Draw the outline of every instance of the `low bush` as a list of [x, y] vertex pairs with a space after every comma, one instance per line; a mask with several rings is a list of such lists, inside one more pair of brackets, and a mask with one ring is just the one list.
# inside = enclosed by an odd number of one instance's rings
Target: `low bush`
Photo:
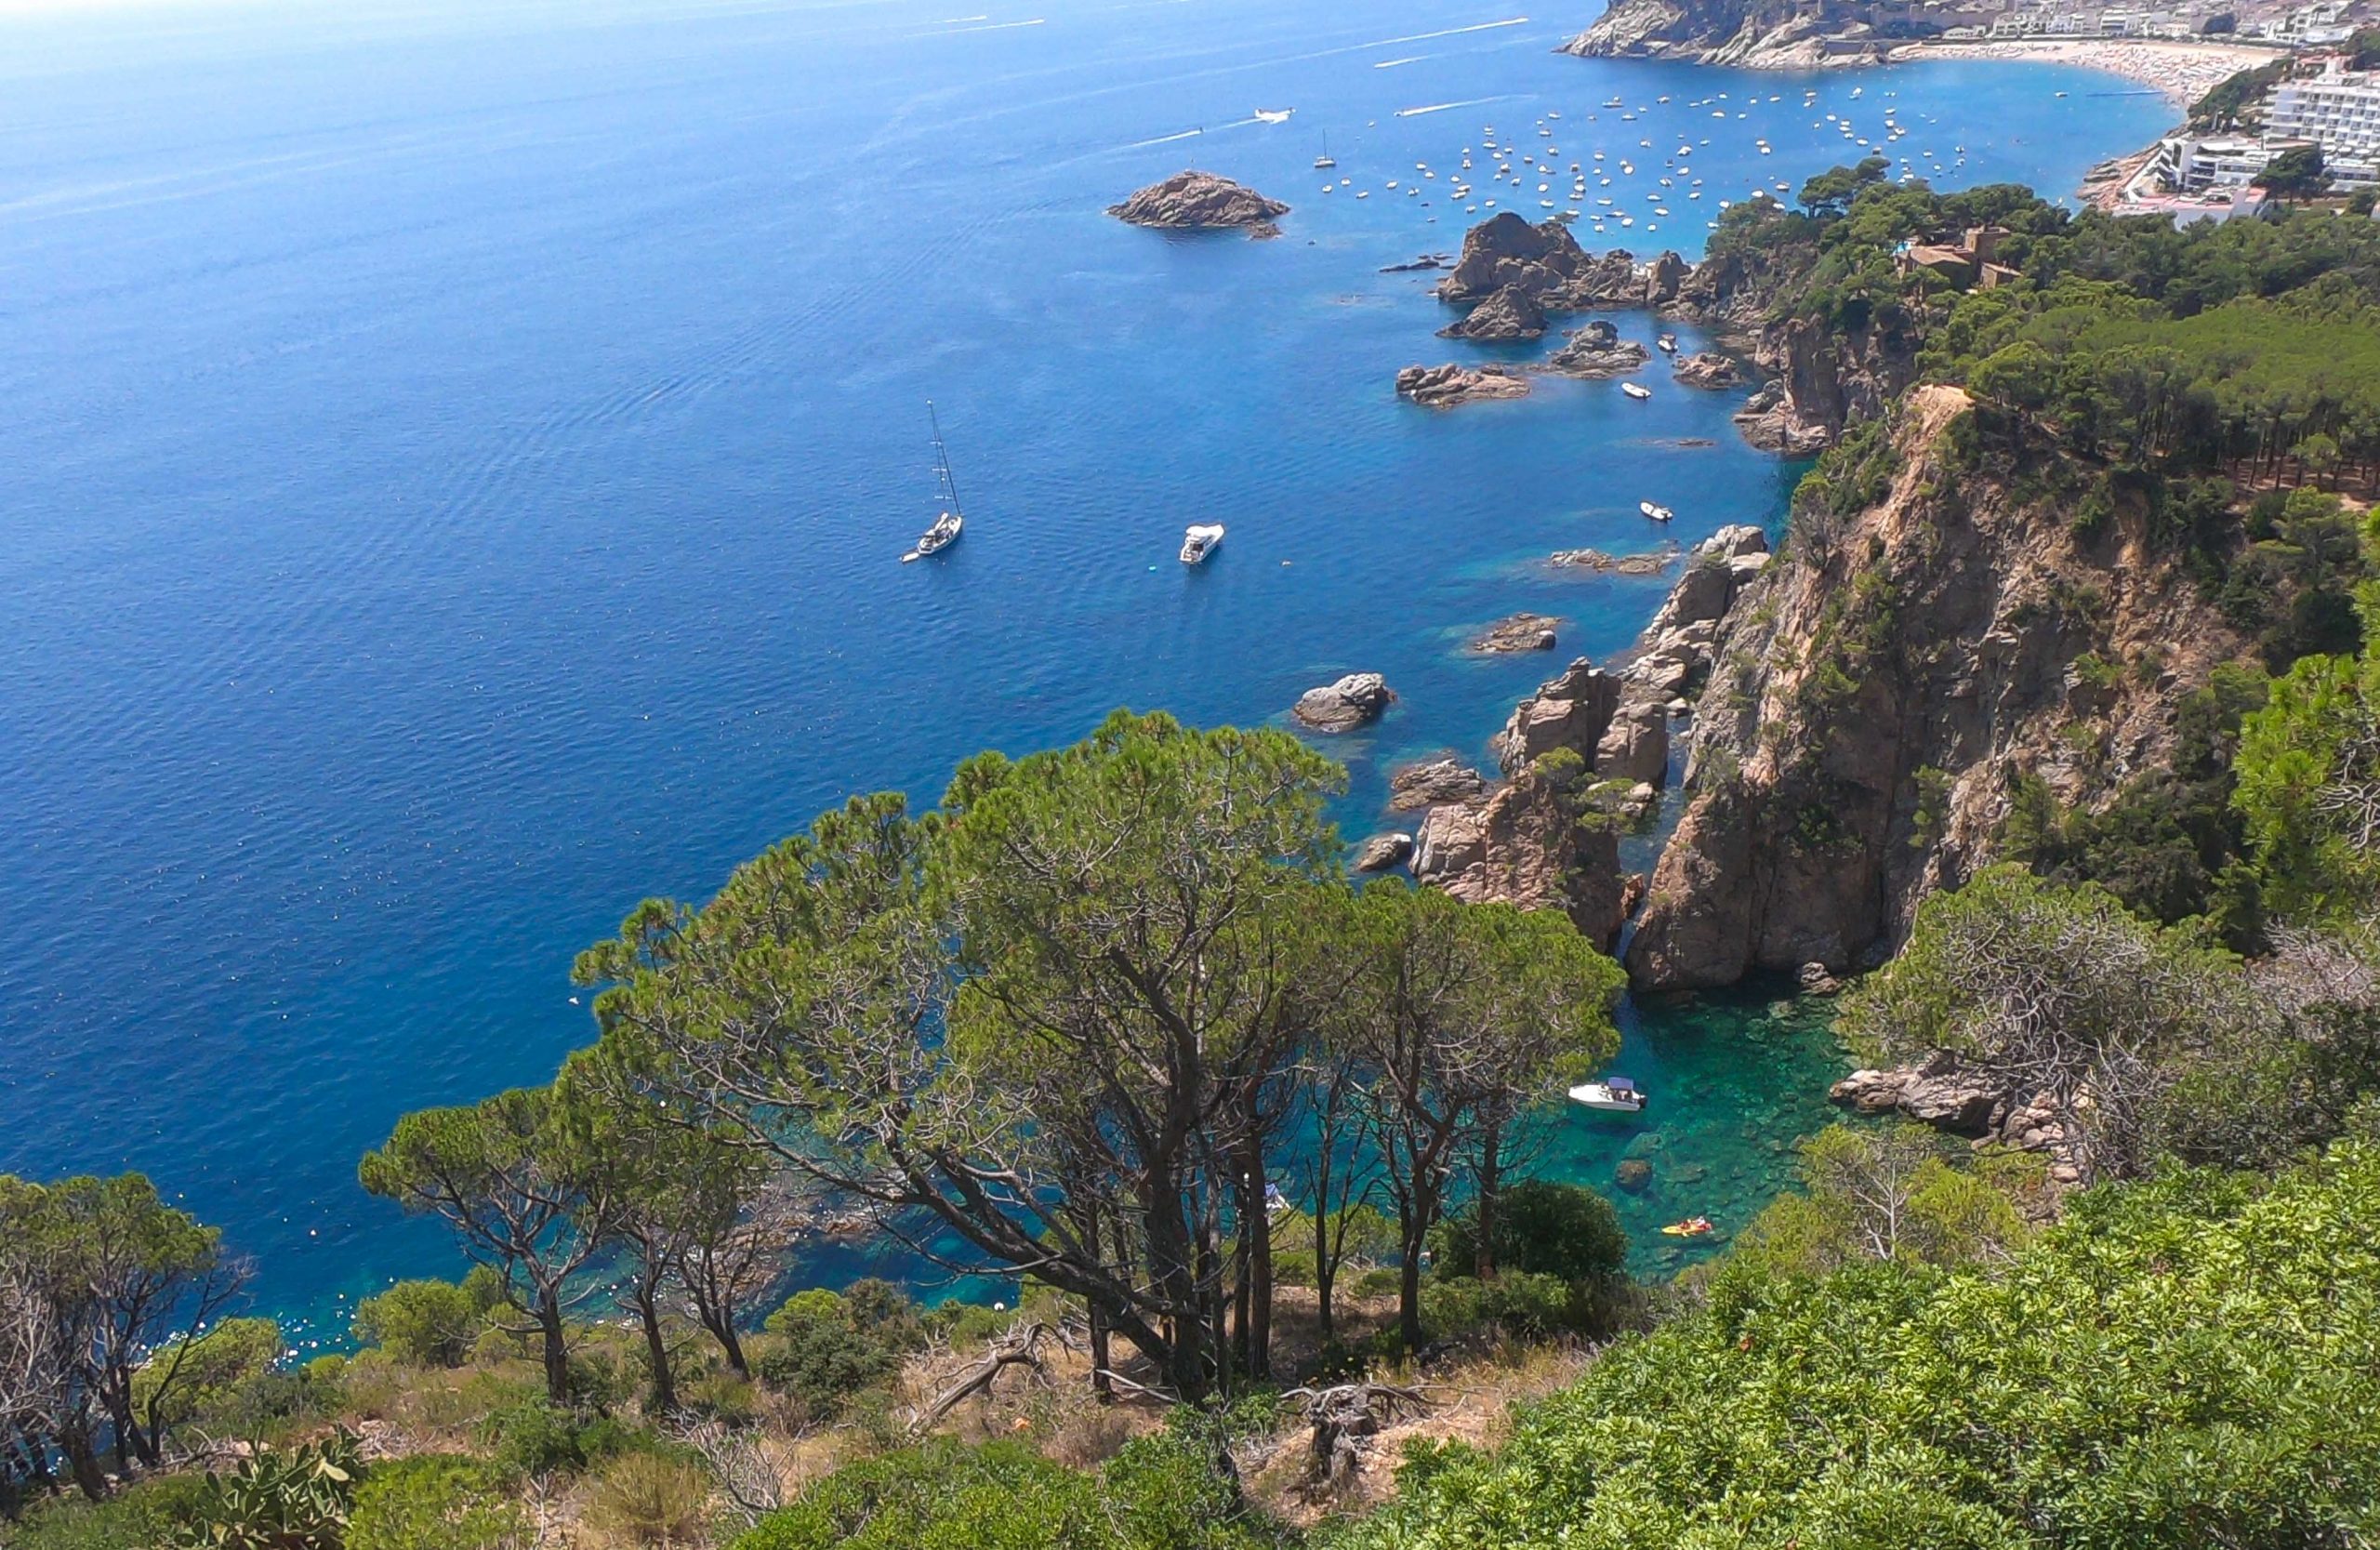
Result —
[[598, 1472], [584, 1517], [584, 1525], [607, 1543], [619, 1546], [669, 1547], [707, 1543], [713, 1481], [699, 1463], [657, 1452], [638, 1451], [620, 1453]]
[[534, 1532], [526, 1512], [496, 1472], [481, 1461], [452, 1455], [423, 1455], [373, 1466], [359, 1490], [342, 1550], [518, 1550], [530, 1543]]
[[405, 1361], [423, 1366], [449, 1368], [460, 1366], [469, 1356], [493, 1302], [491, 1279], [476, 1270], [472, 1278], [461, 1284], [430, 1278], [398, 1281], [384, 1292], [360, 1301], [350, 1329], [361, 1345], [378, 1347]]

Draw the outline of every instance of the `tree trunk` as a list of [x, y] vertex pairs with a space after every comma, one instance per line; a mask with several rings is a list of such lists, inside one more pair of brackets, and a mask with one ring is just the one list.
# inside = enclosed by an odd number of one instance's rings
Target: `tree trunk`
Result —
[[1497, 1269], [1494, 1247], [1495, 1209], [1501, 1186], [1501, 1130], [1490, 1126], [1483, 1137], [1478, 1170], [1478, 1197], [1475, 1250], [1475, 1274], [1483, 1283], [1494, 1278]]
[[1335, 1256], [1324, 1248], [1325, 1229], [1318, 1215], [1316, 1221], [1315, 1271], [1318, 1307], [1318, 1335], [1323, 1345], [1327, 1346], [1335, 1340], [1334, 1292], [1338, 1268]]
[[547, 1290], [538, 1295], [536, 1315], [543, 1340], [543, 1365], [549, 1401], [559, 1405], [568, 1404], [570, 1397], [570, 1382], [566, 1342], [559, 1294], [556, 1290]]
[[1111, 1369], [1111, 1345], [1106, 1320], [1098, 1304], [1091, 1302], [1087, 1304], [1089, 1336], [1092, 1366], [1092, 1388], [1101, 1404], [1112, 1403], [1115, 1397], [1114, 1386], [1109, 1375]]
[[1261, 1146], [1250, 1145], [1244, 1172], [1242, 1236], [1249, 1292], [1243, 1316], [1248, 1324], [1244, 1368], [1250, 1377], [1260, 1380], [1270, 1378], [1270, 1341], [1273, 1296], [1271, 1219]]
[[1408, 1352], [1417, 1352], [1422, 1345], [1422, 1333], [1418, 1306], [1421, 1264], [1421, 1245], [1408, 1239], [1405, 1248], [1400, 1273], [1399, 1333]]
[[651, 1372], [651, 1408], [656, 1415], [667, 1415], [677, 1409], [673, 1379], [666, 1342], [659, 1317], [657, 1288], [649, 1284], [641, 1288], [634, 1300], [644, 1334]]
[[732, 1317], [707, 1313], [703, 1318], [704, 1326], [721, 1347], [723, 1355], [731, 1369], [737, 1376], [747, 1378], [750, 1376], [747, 1361], [741, 1345], [739, 1331], [735, 1329]]
[[75, 1483], [87, 1500], [96, 1503], [105, 1499], [107, 1492], [106, 1480], [87, 1435], [78, 1427], [61, 1435], [59, 1440]]

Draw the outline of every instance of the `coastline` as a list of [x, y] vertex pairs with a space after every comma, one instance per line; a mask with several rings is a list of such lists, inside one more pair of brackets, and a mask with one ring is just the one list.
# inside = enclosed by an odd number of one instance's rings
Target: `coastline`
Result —
[[1997, 60], [2061, 64], [2104, 72], [2150, 86], [2185, 111], [2228, 76], [2285, 56], [2288, 50], [2243, 44], [2096, 38], [1926, 42], [1900, 45], [1884, 57], [1887, 64], [1939, 60]]

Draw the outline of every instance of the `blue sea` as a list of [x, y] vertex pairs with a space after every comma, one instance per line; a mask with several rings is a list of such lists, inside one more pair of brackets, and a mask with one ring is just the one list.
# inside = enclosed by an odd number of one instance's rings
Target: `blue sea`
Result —
[[[1563, 618], [1560, 660], [1620, 649], [1656, 606], [1663, 582], [1548, 573], [1554, 549], [1632, 550], [1778, 516], [1797, 470], [1743, 447], [1727, 422], [1739, 396], [1547, 379], [1528, 400], [1432, 414], [1393, 397], [1401, 365], [1511, 354], [1439, 340], [1432, 276], [1380, 270], [1461, 243], [1448, 175], [1496, 136], [1572, 163], [1606, 152], [1617, 219], [1589, 244], [1695, 252], [1719, 203], [1858, 157], [1892, 114], [1915, 170], [2059, 190], [2169, 122], [2169, 105], [2107, 77], [2037, 66], [1959, 62], [1807, 78], [1556, 57], [1588, 10], [1518, 15], [1510, 0], [378, 0], [299, 6], [188, 3], [0, 16], [0, 873], [19, 946], [0, 959], [0, 1169], [34, 1176], [139, 1168], [258, 1262], [258, 1300], [335, 1335], [342, 1299], [456, 1262], [443, 1234], [360, 1193], [353, 1163], [405, 1110], [543, 1080], [591, 1031], [568, 964], [645, 894], [705, 895], [739, 861], [854, 791], [901, 787], [929, 801], [965, 754], [1071, 741], [1118, 704], [1208, 722], [1276, 722], [1302, 689], [1355, 669], [1383, 671], [1402, 697], [1382, 724], [1329, 745], [1353, 770], [1342, 827], [1371, 833], [1396, 762], [1482, 743], [1555, 660], [1469, 658], [1468, 632], [1524, 607]], [[1823, 1122], [1824, 1022], [1749, 999], [1631, 1012], [1628, 1065], [1672, 1101], [1647, 1121], [1549, 1120], [1553, 1163], [1602, 1186], [1622, 1152], [1664, 1158], [1651, 1196], [1624, 1199], [1645, 1269], [1666, 1265], [1653, 1224], [1698, 1209], [1739, 1223], [1777, 1184], [1792, 1137]], [[1139, 232], [1102, 214], [1135, 187], [1196, 165], [1289, 202], [1279, 241]], [[926, 404], [936, 404], [970, 521], [963, 543], [934, 563], [897, 563], [937, 508]], [[1182, 527], [1226, 523], [1221, 554], [1197, 572], [1174, 562]], [[1473, 193], [1540, 216], [1536, 179]], [[1673, 533], [1648, 530], [1643, 498], [1677, 509]]]

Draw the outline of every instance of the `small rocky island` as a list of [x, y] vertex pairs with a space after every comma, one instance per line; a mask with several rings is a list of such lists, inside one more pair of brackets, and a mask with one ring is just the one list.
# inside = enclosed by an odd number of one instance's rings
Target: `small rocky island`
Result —
[[1726, 390], [1739, 385], [1744, 378], [1735, 362], [1726, 356], [1712, 352], [1699, 352], [1678, 359], [1673, 368], [1675, 379], [1683, 386], [1712, 391]]
[[1439, 337], [1483, 342], [1518, 342], [1538, 339], [1547, 329], [1546, 314], [1530, 292], [1517, 284], [1500, 288], [1463, 318], [1439, 331]]
[[1110, 207], [1107, 213], [1130, 224], [1152, 229], [1191, 231], [1244, 229], [1256, 237], [1278, 236], [1277, 219], [1289, 212], [1289, 206], [1218, 175], [1196, 170], [1187, 170], [1138, 191], [1123, 203]]
[[1547, 358], [1546, 368], [1564, 375], [1585, 378], [1604, 378], [1626, 375], [1645, 365], [1651, 356], [1643, 344], [1620, 338], [1614, 325], [1597, 319], [1569, 335], [1567, 342]]
[[1492, 364], [1472, 369], [1450, 362], [1438, 366], [1414, 365], [1400, 370], [1395, 382], [1397, 394], [1425, 407], [1448, 408], [1476, 399], [1510, 399], [1527, 396], [1530, 390], [1527, 378], [1512, 368]]
[[1292, 709], [1292, 716], [1304, 726], [1318, 731], [1335, 733], [1352, 731], [1376, 719], [1395, 697], [1381, 674], [1367, 672], [1348, 674], [1332, 683], [1305, 691]]

